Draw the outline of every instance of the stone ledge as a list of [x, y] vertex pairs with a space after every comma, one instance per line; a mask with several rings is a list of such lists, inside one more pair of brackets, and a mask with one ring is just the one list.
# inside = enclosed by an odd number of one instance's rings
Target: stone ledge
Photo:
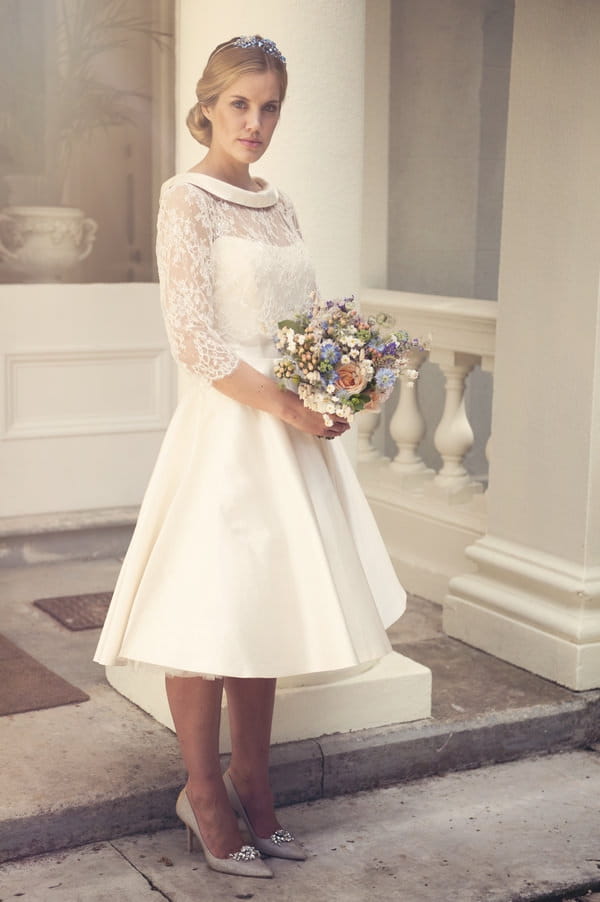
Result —
[[0, 567], [9, 567], [74, 560], [89, 560], [101, 558], [122, 556], [128, 546], [138, 515], [139, 507], [121, 507], [67, 512], [48, 513], [0, 518]]

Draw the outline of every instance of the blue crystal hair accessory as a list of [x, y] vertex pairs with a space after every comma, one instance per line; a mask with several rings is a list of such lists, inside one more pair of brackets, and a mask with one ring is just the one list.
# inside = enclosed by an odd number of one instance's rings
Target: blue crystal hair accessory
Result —
[[286, 59], [279, 50], [274, 41], [254, 35], [250, 36], [240, 36], [230, 45], [244, 49], [253, 48], [257, 48], [281, 61], [285, 65]]

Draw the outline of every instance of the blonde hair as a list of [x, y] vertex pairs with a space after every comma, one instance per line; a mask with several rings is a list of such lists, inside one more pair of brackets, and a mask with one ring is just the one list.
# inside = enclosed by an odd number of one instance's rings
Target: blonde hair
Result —
[[[283, 102], [287, 87], [287, 73], [285, 63], [278, 57], [264, 51], [259, 46], [243, 47], [235, 46], [234, 42], [240, 40], [237, 36], [216, 47], [210, 55], [203, 73], [196, 86], [197, 103], [190, 110], [185, 121], [191, 134], [200, 143], [206, 146], [210, 146], [212, 135], [211, 123], [203, 114], [202, 107], [209, 107], [216, 102], [220, 94], [241, 76], [250, 72], [259, 72], [274, 71], [278, 76], [280, 87], [280, 102]], [[260, 39], [260, 35], [255, 36]]]

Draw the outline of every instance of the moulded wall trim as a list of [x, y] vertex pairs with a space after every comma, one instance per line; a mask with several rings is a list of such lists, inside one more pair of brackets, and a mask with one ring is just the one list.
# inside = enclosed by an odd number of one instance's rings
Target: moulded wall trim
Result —
[[[171, 413], [172, 369], [167, 348], [153, 345], [122, 348], [96, 348], [39, 349], [10, 352], [5, 355], [4, 416], [4, 429], [0, 437], [4, 440], [10, 440], [118, 433], [130, 433], [162, 430], [166, 428]], [[59, 411], [55, 417], [39, 418], [32, 416], [23, 416], [19, 411], [19, 377], [27, 367], [79, 366], [96, 365], [106, 367], [124, 361], [150, 362], [152, 366], [152, 403], [139, 412], [90, 415], [86, 416], [61, 416]]]

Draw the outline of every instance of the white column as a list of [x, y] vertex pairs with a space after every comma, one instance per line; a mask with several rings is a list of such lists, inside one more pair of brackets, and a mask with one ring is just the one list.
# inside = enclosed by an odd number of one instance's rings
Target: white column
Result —
[[[288, 60], [289, 88], [280, 122], [271, 147], [254, 171], [289, 193], [294, 200], [305, 238], [315, 261], [322, 294], [336, 296], [358, 292], [362, 226], [363, 108], [365, 37], [365, 0], [338, 0], [334, 3], [323, 3], [319, 0], [259, 0], [249, 5], [246, 0], [226, 0], [209, 8], [195, 0], [180, 0], [177, 49], [178, 101], [178, 170], [188, 169], [202, 157], [202, 149], [187, 133], [184, 116], [195, 101], [194, 88], [208, 54], [216, 44], [238, 34], [259, 33], [274, 40]], [[278, 694], [273, 732], [274, 741], [285, 741], [352, 729], [412, 720], [430, 716], [431, 676], [428, 669], [393, 652], [369, 669], [354, 668], [341, 674], [313, 675], [282, 681]], [[162, 722], [172, 727], [161, 677], [155, 680], [126, 668], [109, 668], [107, 675], [112, 685]], [[223, 717], [222, 749], [228, 748], [227, 717]]]
[[597, 174], [600, 151], [600, 4], [595, 0], [516, 0], [510, 94], [492, 432], [494, 444], [490, 473], [488, 534], [467, 550], [478, 572], [451, 580], [443, 622], [448, 633], [513, 663], [575, 689], [600, 687], [600, 185]]
[[177, 159], [179, 171], [191, 167], [204, 155], [204, 148], [191, 138], [184, 122], [188, 110], [195, 102], [195, 85], [209, 54], [217, 44], [236, 35], [259, 33], [274, 40], [286, 57], [289, 82], [281, 118], [269, 149], [253, 170], [291, 195], [303, 233], [314, 261], [322, 294], [340, 296], [358, 292], [361, 249], [365, 0], [337, 0], [325, 3], [314, 0], [224, 0], [216, 5], [191, 0], [180, 0], [177, 59]]

